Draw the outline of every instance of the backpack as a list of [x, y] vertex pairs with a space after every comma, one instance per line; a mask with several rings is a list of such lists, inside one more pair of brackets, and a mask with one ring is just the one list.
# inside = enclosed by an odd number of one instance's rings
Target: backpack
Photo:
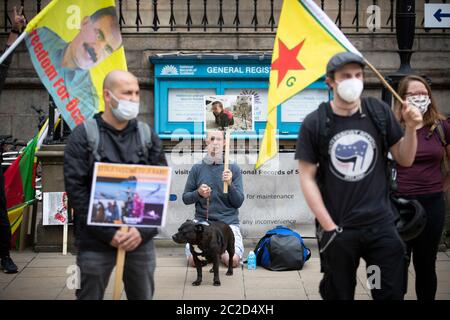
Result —
[[256, 257], [257, 264], [269, 270], [275, 271], [296, 270], [302, 270], [304, 263], [311, 257], [311, 251], [306, 247], [300, 234], [284, 226], [277, 226], [277, 227], [267, 232], [259, 241], [254, 250]]
[[[86, 131], [89, 149], [93, 156], [95, 161], [100, 162], [102, 157], [98, 151], [99, 146], [100, 136], [99, 130], [97, 122], [95, 118], [90, 118], [83, 122], [83, 125]], [[148, 157], [148, 150], [152, 147], [151, 135], [151, 131], [149, 125], [143, 122], [138, 121], [137, 125], [141, 144], [139, 148], [140, 149], [139, 154], [147, 159]]]

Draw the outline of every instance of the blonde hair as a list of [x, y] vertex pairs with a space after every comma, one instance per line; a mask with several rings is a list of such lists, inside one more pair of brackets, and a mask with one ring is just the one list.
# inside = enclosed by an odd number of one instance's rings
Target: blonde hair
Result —
[[[425, 86], [427, 91], [430, 98], [430, 104], [427, 111], [423, 116], [423, 120], [424, 126], [431, 126], [437, 121], [446, 119], [444, 115], [440, 113], [437, 107], [434, 99], [431, 92], [431, 88], [425, 79], [419, 76], [413, 75], [408, 75], [400, 81], [398, 89], [398, 93], [402, 99], [406, 99], [406, 96], [409, 85], [411, 82], [416, 81], [421, 82]], [[397, 120], [403, 125], [404, 121], [401, 112], [402, 105], [397, 100], [394, 106], [394, 113]]]

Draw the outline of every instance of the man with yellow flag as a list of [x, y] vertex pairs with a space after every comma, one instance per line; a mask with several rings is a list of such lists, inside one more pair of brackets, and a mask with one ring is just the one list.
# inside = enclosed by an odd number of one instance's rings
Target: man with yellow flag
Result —
[[325, 274], [318, 289], [324, 299], [354, 299], [356, 272], [361, 257], [366, 260], [369, 272], [374, 274], [370, 283], [373, 299], [403, 299], [404, 290], [405, 249], [394, 224], [388, 189], [386, 162], [387, 152], [391, 152], [397, 162], [405, 166], [412, 165], [417, 147], [415, 129], [422, 119], [419, 111], [404, 104], [403, 113], [407, 127], [404, 135], [388, 106], [375, 99], [360, 99], [363, 88], [363, 66], [374, 67], [363, 57], [322, 10], [311, 0], [284, 0], [273, 52], [270, 80], [267, 124], [257, 163], [257, 168], [277, 154], [276, 135], [276, 109], [279, 104], [305, 88], [326, 73], [326, 81], [335, 96], [331, 102], [321, 104], [319, 109], [309, 114], [302, 124], [296, 148], [296, 157], [299, 161], [300, 182], [307, 203], [316, 217], [322, 270]]
[[406, 167], [411, 165], [414, 159], [417, 147], [416, 127], [420, 124], [422, 117], [418, 109], [409, 106], [404, 103], [402, 111], [406, 126], [404, 135], [389, 106], [375, 98], [360, 98], [363, 88], [363, 69], [366, 63], [360, 56], [350, 52], [342, 52], [332, 57], [326, 67], [326, 82], [333, 91], [333, 100], [321, 104], [318, 109], [307, 116], [302, 124], [298, 138], [295, 158], [299, 160], [300, 183], [307, 203], [316, 217], [317, 234], [321, 258], [321, 265], [324, 276], [320, 284], [319, 290], [324, 299], [354, 299], [357, 269], [361, 257], [366, 261], [370, 289], [374, 299], [403, 299], [405, 280], [405, 249], [394, 222], [394, 215], [389, 196], [387, 157], [388, 151], [392, 154], [396, 162]]

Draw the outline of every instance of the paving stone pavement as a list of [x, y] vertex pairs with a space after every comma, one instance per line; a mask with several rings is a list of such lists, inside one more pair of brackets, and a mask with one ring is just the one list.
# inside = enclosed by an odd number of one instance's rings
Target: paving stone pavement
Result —
[[[207, 266], [204, 270], [202, 286], [195, 287], [190, 284], [196, 279], [196, 269], [187, 267], [183, 247], [175, 247], [157, 246], [157, 265], [155, 273], [155, 292], [154, 299], [159, 300], [310, 300], [321, 299], [318, 290], [318, 286], [321, 276], [317, 248], [313, 240], [304, 240], [313, 252], [312, 258], [307, 262], [301, 271], [272, 272], [259, 267], [255, 271], [250, 271], [244, 268], [235, 268], [233, 276], [225, 276], [226, 268], [221, 265], [220, 272], [221, 287], [212, 286], [212, 277]], [[31, 251], [17, 252], [13, 251], [11, 255], [19, 268], [19, 273], [11, 275], [0, 273], [0, 300], [15, 299], [74, 300], [75, 292], [67, 287], [67, 282], [70, 275], [69, 267], [75, 264], [75, 256], [70, 254], [64, 256], [60, 253], [38, 253]], [[450, 300], [450, 251], [438, 253], [436, 268], [438, 277], [437, 300]], [[362, 261], [357, 273], [358, 279], [355, 292], [355, 300], [371, 300], [370, 292], [366, 285], [365, 263]], [[404, 299], [411, 300], [416, 299], [414, 288], [414, 271], [410, 266], [408, 291]], [[105, 294], [105, 299], [112, 299], [114, 272]], [[254, 246], [247, 246], [246, 253]], [[126, 299], [125, 292], [122, 292], [122, 299]]]

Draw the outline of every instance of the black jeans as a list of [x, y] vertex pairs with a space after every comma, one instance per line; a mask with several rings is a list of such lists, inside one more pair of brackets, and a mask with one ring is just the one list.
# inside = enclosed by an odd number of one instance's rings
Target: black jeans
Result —
[[6, 205], [5, 189], [3, 173], [1, 166], [0, 167], [0, 257], [8, 256], [9, 255], [11, 240], [11, 231]]
[[[320, 294], [324, 300], [354, 300], [357, 270], [361, 257], [366, 261], [368, 276], [372, 285], [371, 293], [373, 300], [402, 300], [404, 295], [405, 271], [404, 273], [406, 252], [404, 244], [394, 225], [352, 229], [343, 229], [342, 233], [338, 234], [321, 255], [321, 262], [324, 275], [319, 287]], [[325, 243], [321, 243], [322, 249]]]
[[444, 226], [445, 216], [445, 203], [443, 193], [430, 194], [404, 197], [411, 199], [417, 199], [423, 206], [427, 214], [427, 222], [425, 227], [421, 234], [416, 238], [406, 243], [408, 256], [412, 256], [416, 277], [415, 287], [418, 300], [434, 300], [437, 288], [436, 263], [436, 258], [440, 241]]
[[[136, 250], [126, 253], [125, 260], [123, 279], [126, 294], [128, 300], [151, 300], [153, 296], [155, 287], [154, 280], [154, 274], [156, 263], [154, 244], [153, 240], [149, 240], [148, 242], [138, 247]], [[81, 273], [80, 286], [76, 291], [76, 296], [78, 300], [102, 300], [112, 272], [116, 263], [116, 251], [98, 252], [92, 251], [79, 251], [77, 258], [77, 264]]]

